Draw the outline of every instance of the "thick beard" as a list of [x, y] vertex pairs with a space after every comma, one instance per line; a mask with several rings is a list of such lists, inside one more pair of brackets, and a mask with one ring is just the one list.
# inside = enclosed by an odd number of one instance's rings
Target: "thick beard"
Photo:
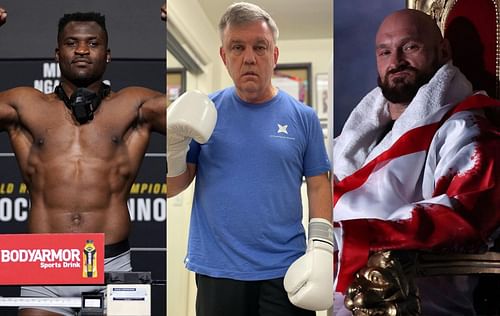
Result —
[[[427, 72], [423, 72], [410, 66], [403, 66], [386, 73], [383, 82], [378, 75], [377, 81], [378, 85], [381, 89], [384, 96], [387, 100], [393, 103], [410, 103], [416, 95], [421, 86], [429, 82], [440, 67], [436, 59], [433, 63], [431, 71]], [[409, 80], [404, 79], [393, 82], [393, 86], [390, 86], [388, 82], [388, 76], [392, 73], [397, 72], [402, 70], [413, 71], [415, 75], [415, 80]]]

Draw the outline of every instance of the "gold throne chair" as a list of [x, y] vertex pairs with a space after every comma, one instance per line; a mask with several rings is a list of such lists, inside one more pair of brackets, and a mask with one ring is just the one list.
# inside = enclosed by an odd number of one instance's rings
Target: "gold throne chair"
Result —
[[500, 21], [499, 12], [500, 1], [496, 0], [407, 0], [408, 8], [420, 10], [430, 15], [435, 19], [443, 34], [449, 41], [452, 48], [453, 62], [466, 76], [472, 83], [475, 90], [485, 90], [490, 97], [500, 98], [500, 89], [499, 85], [500, 71]]
[[[346, 306], [352, 310], [355, 305], [366, 305], [375, 302], [369, 312], [364, 310], [354, 315], [402, 315], [421, 316], [421, 311], [418, 296], [418, 290], [415, 280], [419, 278], [447, 275], [478, 275], [479, 282], [475, 290], [474, 303], [477, 315], [500, 315], [500, 227], [497, 227], [497, 236], [487, 251], [475, 254], [395, 250], [377, 252], [371, 255], [366, 266], [357, 273], [355, 279], [348, 288]], [[433, 17], [439, 26], [443, 35], [451, 43], [453, 64], [458, 67], [471, 82], [475, 91], [485, 90], [490, 97], [500, 100], [500, 0], [407, 0], [407, 7], [425, 12]], [[499, 112], [485, 113], [496, 125], [500, 126]], [[495, 212], [500, 212], [500, 205], [494, 205]]]
[[[472, 82], [474, 90], [485, 90], [490, 96], [500, 100], [500, 0], [407, 0], [407, 7], [423, 11], [433, 17], [439, 26], [444, 36], [451, 44], [453, 62], [466, 76]], [[487, 252], [483, 254], [449, 254], [445, 255], [421, 253], [417, 255], [417, 276], [422, 277], [435, 275], [458, 274], [479, 274], [479, 282], [475, 294], [475, 301], [476, 309], [479, 315], [500, 315], [500, 238], [497, 238], [494, 246]]]

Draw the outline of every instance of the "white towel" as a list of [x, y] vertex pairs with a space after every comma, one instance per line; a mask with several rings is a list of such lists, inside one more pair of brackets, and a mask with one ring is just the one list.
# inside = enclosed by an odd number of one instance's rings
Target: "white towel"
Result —
[[388, 109], [388, 102], [384, 97], [379, 87], [375, 88], [360, 101], [347, 120], [340, 136], [334, 140], [333, 159], [334, 172], [336, 179], [340, 180], [350, 175], [379, 154], [391, 147], [398, 138], [406, 132], [416, 127], [430, 123], [428, 119], [431, 115], [446, 106], [454, 104], [472, 94], [472, 85], [459, 70], [449, 62], [441, 67], [429, 82], [421, 87], [412, 101], [400, 117], [396, 120], [392, 129], [378, 145], [377, 141], [391, 119]]

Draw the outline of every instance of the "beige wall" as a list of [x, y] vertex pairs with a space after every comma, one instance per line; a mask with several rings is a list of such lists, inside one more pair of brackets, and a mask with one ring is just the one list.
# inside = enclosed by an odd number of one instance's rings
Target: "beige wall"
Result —
[[[179, 40], [193, 53], [193, 57], [200, 61], [200, 65], [203, 70], [203, 74], [196, 76], [188, 74], [187, 83], [187, 89], [190, 90], [196, 89], [208, 93], [220, 86], [221, 69], [218, 58], [218, 52], [219, 42], [216, 30], [210, 23], [199, 6], [197, 0], [169, 0], [167, 4], [168, 15], [167, 28], [180, 36]], [[169, 64], [169, 60], [167, 55], [167, 68]]]
[[171, 54], [167, 49], [166, 54], [167, 64], [167, 68], [182, 68], [182, 66]]
[[[169, 23], [173, 23], [187, 42], [186, 46], [191, 50], [198, 49], [202, 52], [192, 52], [201, 56], [203, 60], [202, 66], [204, 73], [198, 76], [187, 75], [187, 90], [197, 89], [207, 93], [232, 85], [232, 82], [220, 60], [218, 53], [220, 42], [216, 29], [208, 21], [199, 7], [196, 0], [168, 0]], [[194, 316], [194, 303], [196, 288], [194, 282], [194, 276], [184, 268], [183, 262], [186, 251], [189, 222], [193, 191], [193, 184], [185, 192], [167, 201], [167, 315]], [[287, 41], [278, 41], [280, 52], [279, 63], [312, 63], [312, 88], [313, 104], [315, 104], [315, 88], [314, 81], [316, 73], [327, 73], [332, 52], [333, 43], [332, 39], [317, 39], [313, 40]], [[181, 65], [167, 52], [167, 67], [177, 68]], [[307, 200], [304, 186], [303, 190], [304, 212], [304, 223], [307, 223]], [[317, 315], [327, 315], [323, 311]]]

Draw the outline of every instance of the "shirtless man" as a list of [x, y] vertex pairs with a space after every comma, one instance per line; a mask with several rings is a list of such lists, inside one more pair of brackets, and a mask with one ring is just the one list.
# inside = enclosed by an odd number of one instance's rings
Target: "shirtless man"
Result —
[[[166, 95], [141, 87], [129, 87], [116, 92], [111, 91], [102, 84], [102, 78], [110, 58], [104, 16], [94, 13], [64, 15], [59, 24], [58, 45], [55, 51], [55, 58], [61, 68], [61, 85], [58, 93], [45, 94], [31, 87], [19, 87], [0, 93], [0, 131], [7, 132], [24, 180], [30, 191], [31, 207], [28, 225], [30, 233], [59, 233], [100, 232], [105, 233], [106, 254], [106, 270], [130, 270], [130, 254], [127, 241], [131, 224], [127, 207], [127, 197], [144, 155], [152, 132], [166, 133]], [[58, 287], [22, 287], [21, 296], [79, 296], [81, 292], [94, 288]], [[53, 308], [25, 309], [21, 308], [20, 315], [74, 315], [74, 311]], [[89, 105], [82, 105], [96, 96], [103, 99], [94, 112]], [[0, 8], [0, 26], [6, 21], [6, 11]], [[70, 109], [73, 100], [75, 104], [76, 111]]]

